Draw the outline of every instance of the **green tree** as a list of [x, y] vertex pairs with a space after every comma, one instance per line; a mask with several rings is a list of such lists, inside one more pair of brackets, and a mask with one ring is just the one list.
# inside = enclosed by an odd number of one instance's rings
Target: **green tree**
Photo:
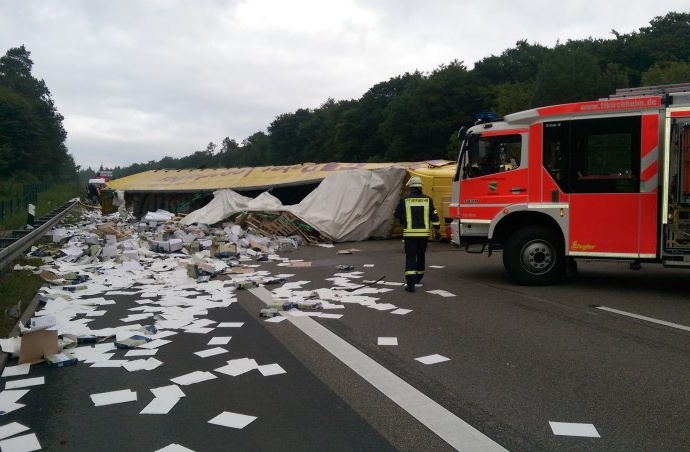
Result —
[[662, 62], [654, 64], [650, 69], [643, 73], [642, 78], [642, 84], [647, 86], [652, 85], [670, 84], [681, 83], [690, 81], [690, 61], [672, 61], [670, 62]]
[[7, 178], [10, 174], [55, 179], [67, 176], [76, 178], [76, 166], [65, 145], [67, 134], [62, 124], [64, 118], [57, 110], [50, 93], [44, 81], [35, 79], [31, 72], [33, 64], [28, 50], [23, 46], [7, 50], [6, 54], [0, 58], [0, 176]]

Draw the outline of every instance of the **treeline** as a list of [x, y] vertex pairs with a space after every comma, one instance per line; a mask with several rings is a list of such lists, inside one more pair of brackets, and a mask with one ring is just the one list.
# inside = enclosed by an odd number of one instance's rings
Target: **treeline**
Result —
[[[619, 88], [674, 83], [690, 82], [690, 13], [672, 13], [652, 19], [649, 26], [627, 34], [612, 30], [610, 39], [569, 40], [551, 48], [524, 40], [518, 41], [514, 47], [476, 62], [471, 70], [460, 60], [451, 61], [428, 73], [416, 71], [404, 74], [376, 84], [358, 99], [348, 100], [327, 99], [320, 107], [281, 114], [263, 131], [256, 132], [239, 143], [227, 137], [218, 144], [211, 142], [203, 149], [181, 158], [166, 157], [161, 160], [110, 169], [116, 178], [152, 169], [167, 168], [203, 168], [257, 166], [336, 161], [350, 162], [411, 161], [442, 158], [454, 159], [457, 151], [456, 133], [460, 126], [474, 123], [477, 113], [489, 110], [501, 115], [538, 106], [605, 97]], [[16, 141], [26, 134], [42, 145], [40, 149], [0, 137], [0, 177], [4, 168], [60, 168], [60, 172], [74, 166], [64, 147], [64, 131], [45, 84], [30, 76], [31, 62], [24, 47], [10, 51], [0, 62], [1, 86], [0, 109], [7, 110], [4, 97], [19, 117], [30, 119], [14, 126], [23, 130], [12, 131]], [[81, 178], [93, 177], [94, 169], [80, 170]], [[32, 128], [31, 124], [42, 124], [39, 129]]]
[[11, 48], [4, 56], [0, 57], [0, 192], [14, 183], [25, 183], [76, 180], [77, 174], [74, 159], [69, 153], [65, 143], [67, 135], [62, 123], [64, 118], [58, 111], [51, 97], [51, 93], [43, 80], [36, 79], [31, 73], [33, 64], [28, 50], [22, 46], [17, 48]]
[[625, 35], [614, 30], [610, 39], [569, 40], [551, 48], [521, 40], [500, 55], [485, 57], [469, 70], [462, 61], [453, 61], [428, 73], [406, 73], [373, 86], [357, 100], [327, 100], [317, 109], [302, 109], [280, 115], [267, 127], [267, 133], [257, 132], [240, 142], [226, 137], [219, 145], [211, 141], [204, 149], [182, 158], [165, 157], [161, 160], [113, 169], [115, 177], [161, 168], [197, 168], [257, 166], [336, 161], [350, 162], [409, 161], [443, 158], [455, 159], [457, 150], [456, 133], [460, 126], [474, 123], [477, 113], [489, 110], [499, 115], [544, 105], [595, 99], [611, 94], [618, 88], [663, 84], [690, 82], [690, 13], [672, 13], [650, 20], [650, 25]]

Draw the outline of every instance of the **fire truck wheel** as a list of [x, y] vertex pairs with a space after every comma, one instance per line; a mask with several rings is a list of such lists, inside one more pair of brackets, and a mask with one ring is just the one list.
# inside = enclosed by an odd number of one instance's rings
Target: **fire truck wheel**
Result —
[[510, 236], [503, 251], [503, 260], [506, 271], [517, 283], [524, 285], [545, 285], [559, 283], [565, 277], [565, 258], [561, 239], [552, 229], [542, 226], [528, 226], [518, 230]]

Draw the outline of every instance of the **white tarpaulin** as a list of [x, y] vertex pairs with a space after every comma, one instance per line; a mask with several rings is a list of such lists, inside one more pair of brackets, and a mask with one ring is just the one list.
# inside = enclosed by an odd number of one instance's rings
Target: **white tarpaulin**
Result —
[[389, 236], [393, 225], [393, 211], [400, 197], [403, 181], [407, 172], [406, 168], [397, 168], [393, 167], [374, 171], [358, 170], [335, 173], [324, 179], [318, 187], [308, 195], [297, 205], [292, 206], [289, 211], [316, 229], [323, 235], [336, 242], [359, 241], [374, 238], [385, 238]]
[[231, 190], [219, 190], [214, 193], [214, 199], [206, 206], [187, 215], [181, 222], [188, 225], [194, 223], [213, 224], [221, 221], [236, 213], [244, 211], [289, 211], [330, 239], [337, 242], [358, 241], [374, 238], [385, 238], [389, 236], [393, 225], [392, 213], [399, 199], [407, 169], [403, 167], [392, 167], [378, 170], [357, 170], [337, 172], [325, 178], [318, 187], [303, 199], [299, 204], [283, 207], [278, 199], [266, 192], [254, 199], [245, 197]]
[[214, 224], [226, 219], [232, 214], [245, 211], [265, 211], [270, 212], [283, 211], [284, 209], [280, 200], [267, 192], [262, 193], [254, 199], [241, 195], [231, 190], [226, 189], [214, 191], [214, 199], [205, 206], [191, 213], [181, 220], [181, 224], [188, 225], [195, 223], [209, 224]]

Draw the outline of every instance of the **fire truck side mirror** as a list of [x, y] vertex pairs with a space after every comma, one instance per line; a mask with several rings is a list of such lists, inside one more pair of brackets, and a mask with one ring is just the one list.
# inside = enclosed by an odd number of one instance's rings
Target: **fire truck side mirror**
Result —
[[467, 131], [467, 127], [465, 126], [463, 126], [459, 129], [458, 134], [458, 139], [462, 140], [465, 136]]

